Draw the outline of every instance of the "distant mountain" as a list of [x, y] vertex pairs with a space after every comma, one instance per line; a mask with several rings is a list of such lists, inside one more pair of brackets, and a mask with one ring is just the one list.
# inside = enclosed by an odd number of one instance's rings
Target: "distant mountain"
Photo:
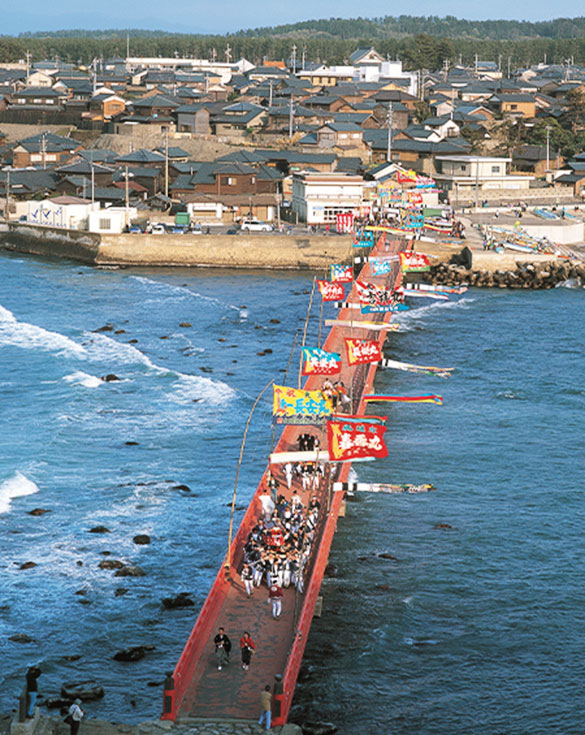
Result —
[[250, 37], [270, 37], [311, 38], [318, 37], [342, 39], [385, 39], [405, 37], [424, 33], [431, 36], [456, 39], [501, 40], [560, 39], [585, 38], [585, 17], [569, 18], [560, 18], [549, 21], [486, 20], [478, 21], [459, 19], [453, 16], [440, 17], [436, 16], [412, 16], [402, 15], [397, 17], [388, 16], [368, 19], [360, 17], [351, 19], [335, 18], [306, 21], [290, 24], [242, 30], [235, 35]]

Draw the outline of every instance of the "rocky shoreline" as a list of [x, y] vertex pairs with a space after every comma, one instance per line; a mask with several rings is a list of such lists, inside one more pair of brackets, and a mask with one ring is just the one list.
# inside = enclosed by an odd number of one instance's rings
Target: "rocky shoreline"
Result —
[[579, 261], [558, 260], [541, 263], [518, 263], [514, 270], [493, 270], [479, 269], [475, 270], [459, 263], [441, 263], [432, 266], [425, 278], [426, 282], [437, 285], [455, 286], [466, 285], [476, 287], [522, 289], [549, 289], [568, 281], [574, 281], [575, 286], [585, 285], [585, 262]]

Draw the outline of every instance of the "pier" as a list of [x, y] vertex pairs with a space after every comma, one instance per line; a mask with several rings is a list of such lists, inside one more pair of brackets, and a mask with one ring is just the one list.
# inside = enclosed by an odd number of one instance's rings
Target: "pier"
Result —
[[[330, 463], [317, 490], [302, 490], [300, 478], [294, 478], [290, 492], [280, 466], [268, 464], [235, 536], [230, 557], [224, 559], [175, 669], [165, 686], [163, 719], [234, 717], [246, 720], [257, 720], [259, 713], [259, 692], [269, 683], [272, 689], [272, 723], [277, 726], [285, 723], [292, 703], [296, 682], [344, 496], [343, 492], [333, 490], [333, 482], [347, 482], [352, 463]], [[278, 492], [289, 498], [296, 489], [306, 507], [309, 496], [318, 498], [321, 507], [317, 529], [306, 571], [303, 594], [290, 587], [284, 590], [282, 615], [278, 620], [271, 617], [266, 586], [258, 587], [249, 599], [240, 578], [245, 542], [262, 511], [259, 497], [269, 480], [270, 474], [280, 482]], [[342, 370], [334, 379], [343, 381], [349, 390], [354, 414], [365, 414], [364, 394], [371, 393], [378, 363], [349, 366], [342, 356]], [[382, 347], [388, 331], [382, 329], [370, 329], [353, 326], [333, 326], [322, 346], [324, 350], [345, 354], [344, 338], [350, 336], [377, 340]], [[220, 625], [232, 640], [231, 663], [221, 671], [216, 670], [213, 639]], [[388, 275], [374, 278], [367, 262], [359, 275], [368, 281], [394, 288], [401, 283], [399, 260], [397, 256]], [[299, 435], [307, 430], [307, 426], [285, 426], [274, 452], [296, 451]], [[239, 639], [244, 631], [249, 631], [257, 646], [249, 670], [243, 670], [239, 660]], [[372, 254], [382, 256], [396, 255], [406, 248], [406, 240], [391, 239], [384, 232], [374, 247]], [[311, 425], [311, 433], [318, 435], [321, 442], [319, 452], [328, 459], [326, 431]], [[325, 376], [308, 376], [302, 388], [308, 390], [320, 390]], [[369, 322], [388, 323], [393, 314], [387, 312], [366, 315]], [[360, 321], [354, 309], [339, 310], [339, 321]], [[357, 298], [354, 287], [348, 300], [355, 302]]]

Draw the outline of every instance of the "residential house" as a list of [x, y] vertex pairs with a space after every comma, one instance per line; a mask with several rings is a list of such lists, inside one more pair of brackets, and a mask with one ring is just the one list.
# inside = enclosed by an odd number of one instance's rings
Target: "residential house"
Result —
[[12, 104], [16, 106], [20, 109], [42, 109], [55, 110], [63, 107], [68, 97], [68, 92], [48, 87], [27, 87], [14, 93], [12, 97]]
[[323, 125], [317, 129], [317, 146], [324, 148], [359, 148], [363, 147], [363, 131], [361, 127], [351, 122], [334, 122]]
[[512, 158], [465, 155], [437, 155], [436, 160], [436, 171], [434, 177], [438, 185], [449, 193], [450, 197], [455, 199], [470, 198], [479, 193], [489, 191], [517, 191], [520, 197], [523, 190], [527, 190], [535, 176], [523, 174], [509, 174], [506, 170]]
[[531, 119], [535, 117], [536, 113], [536, 101], [534, 95], [522, 94], [499, 94], [489, 97], [489, 103], [504, 116]]
[[44, 168], [50, 168], [64, 163], [70, 160], [82, 150], [83, 146], [76, 140], [45, 132], [19, 141], [13, 148], [13, 167], [18, 168], [25, 168], [33, 166]]
[[183, 104], [175, 110], [178, 132], [186, 132], [198, 135], [209, 135], [211, 131], [209, 110], [205, 103], [197, 103]]
[[308, 224], [327, 225], [332, 226], [336, 224], [337, 215], [351, 213], [359, 215], [361, 211], [364, 182], [361, 176], [335, 172], [327, 173], [300, 172], [293, 175], [292, 196], [292, 207], [299, 220]]
[[529, 145], [527, 144], [515, 149], [512, 156], [512, 162], [516, 171], [533, 173], [537, 176], [545, 176], [548, 171], [553, 169], [557, 170], [563, 167], [564, 163], [564, 159], [558, 150], [550, 148], [547, 155], [547, 149], [546, 145]]
[[267, 118], [267, 113], [266, 109], [260, 106], [243, 102], [239, 102], [223, 107], [221, 112], [212, 114], [211, 119], [211, 123], [216, 135], [243, 135], [250, 129], [259, 128], [263, 126]]

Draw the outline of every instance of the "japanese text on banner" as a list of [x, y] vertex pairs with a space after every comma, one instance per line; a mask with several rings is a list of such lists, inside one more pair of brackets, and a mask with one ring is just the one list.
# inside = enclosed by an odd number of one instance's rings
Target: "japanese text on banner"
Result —
[[352, 338], [345, 338], [345, 342], [348, 360], [349, 365], [361, 364], [377, 362], [382, 359], [382, 355], [379, 344], [376, 340], [372, 340]]
[[318, 375], [332, 375], [341, 371], [341, 357], [339, 353], [334, 353], [328, 352], [320, 348], [302, 348], [304, 361], [302, 375], [320, 374]]
[[322, 391], [310, 391], [283, 386], [274, 385], [273, 404], [273, 415], [276, 423], [291, 424], [322, 424], [333, 412], [333, 406], [331, 400], [323, 395]]
[[387, 457], [388, 451], [383, 438], [386, 427], [380, 423], [337, 421], [327, 421], [327, 436], [330, 461], [349, 461], [363, 459], [370, 459]]

